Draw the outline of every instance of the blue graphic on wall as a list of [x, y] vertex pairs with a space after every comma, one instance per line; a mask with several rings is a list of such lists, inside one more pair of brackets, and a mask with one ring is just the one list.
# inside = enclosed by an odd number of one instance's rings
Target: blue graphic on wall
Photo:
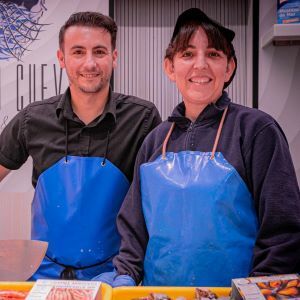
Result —
[[39, 22], [45, 10], [47, 10], [45, 3], [46, 0], [0, 0], [0, 60], [4, 60], [15, 59], [20, 61], [25, 52], [30, 51], [30, 45], [39, 38], [38, 36], [44, 26], [49, 24], [43, 24]]

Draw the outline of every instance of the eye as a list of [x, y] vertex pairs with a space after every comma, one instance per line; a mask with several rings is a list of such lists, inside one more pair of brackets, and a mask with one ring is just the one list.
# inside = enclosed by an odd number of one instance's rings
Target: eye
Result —
[[215, 51], [210, 51], [208, 54], [209, 57], [216, 58], [221, 56], [219, 52]]
[[220, 50], [212, 49], [208, 49], [207, 52], [207, 56], [211, 58], [225, 58], [226, 56], [224, 52]]
[[191, 58], [193, 55], [192, 51], [183, 51], [182, 56], [183, 57], [187, 58]]
[[79, 56], [84, 54], [84, 51], [81, 49], [76, 49], [72, 51], [72, 54], [76, 56]]
[[107, 55], [108, 52], [106, 50], [102, 49], [96, 49], [94, 52], [95, 55], [99, 57], [103, 57], [103, 56]]

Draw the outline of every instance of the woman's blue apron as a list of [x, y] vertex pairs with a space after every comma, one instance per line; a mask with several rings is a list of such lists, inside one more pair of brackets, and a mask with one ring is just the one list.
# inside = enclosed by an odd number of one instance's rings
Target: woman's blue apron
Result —
[[45, 241], [49, 243], [47, 255], [37, 272], [32, 276], [31, 281], [40, 278], [68, 278], [68, 274], [61, 276], [66, 271], [71, 273], [70, 278], [89, 279], [103, 272], [112, 270], [112, 259], [118, 252], [120, 244], [120, 238], [116, 226], [116, 217], [129, 186], [129, 182], [124, 174], [108, 160], [100, 157], [86, 157], [68, 156], [63, 158], [54, 165], [42, 173], [39, 177], [32, 206], [32, 239]]
[[[244, 277], [248, 275], [251, 268], [254, 244], [256, 239], [258, 224], [252, 197], [246, 185], [233, 166], [228, 163], [221, 153], [215, 152], [227, 109], [225, 109], [212, 152], [186, 151], [176, 153], [163, 151], [163, 155], [159, 157], [153, 162], [143, 164], [140, 169], [141, 181], [142, 205], [149, 237], [144, 263], [144, 274], [143, 285], [166, 286], [230, 286], [232, 278]], [[173, 129], [173, 124], [164, 143], [164, 148]]]

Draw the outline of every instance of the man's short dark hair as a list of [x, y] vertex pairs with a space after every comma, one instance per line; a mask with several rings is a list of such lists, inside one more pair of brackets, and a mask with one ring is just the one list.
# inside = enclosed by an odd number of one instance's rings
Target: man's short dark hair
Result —
[[102, 14], [97, 12], [78, 12], [73, 14], [69, 18], [61, 28], [59, 34], [59, 45], [60, 49], [63, 49], [64, 40], [64, 36], [67, 29], [72, 26], [82, 26], [102, 28], [109, 32], [111, 36], [111, 42], [113, 51], [116, 46], [117, 26], [114, 20], [108, 16]]

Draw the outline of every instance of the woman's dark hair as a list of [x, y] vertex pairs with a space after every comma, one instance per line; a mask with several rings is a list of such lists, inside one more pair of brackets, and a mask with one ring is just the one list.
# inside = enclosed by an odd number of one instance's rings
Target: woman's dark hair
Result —
[[208, 23], [200, 23], [195, 21], [191, 21], [181, 26], [177, 34], [171, 41], [168, 46], [166, 50], [165, 57], [172, 61], [177, 52], [181, 52], [188, 48], [189, 42], [193, 35], [200, 27], [204, 30], [206, 34], [208, 39], [208, 43], [209, 47], [215, 48], [217, 50], [223, 51], [229, 60], [230, 58], [235, 57], [235, 52], [232, 44], [221, 32], [217, 27], [212, 24]]
[[205, 31], [208, 39], [208, 46], [215, 49], [223, 52], [227, 56], [227, 60], [233, 59], [235, 63], [235, 68], [229, 80], [224, 83], [224, 89], [229, 86], [233, 79], [235, 75], [237, 67], [237, 61], [234, 48], [232, 43], [235, 33], [231, 30], [224, 27], [223, 26], [207, 17], [202, 11], [196, 8], [191, 8], [179, 16], [176, 23], [172, 38], [169, 44], [165, 54], [165, 59], [173, 60], [176, 53], [181, 52], [187, 49], [191, 38], [200, 27]]
[[117, 26], [114, 20], [107, 16], [97, 12], [79, 12], [72, 14], [69, 18], [61, 28], [59, 34], [59, 45], [60, 49], [63, 49], [64, 40], [64, 36], [67, 29], [72, 26], [84, 26], [102, 28], [109, 32], [111, 36], [111, 42], [113, 51], [116, 46]]

